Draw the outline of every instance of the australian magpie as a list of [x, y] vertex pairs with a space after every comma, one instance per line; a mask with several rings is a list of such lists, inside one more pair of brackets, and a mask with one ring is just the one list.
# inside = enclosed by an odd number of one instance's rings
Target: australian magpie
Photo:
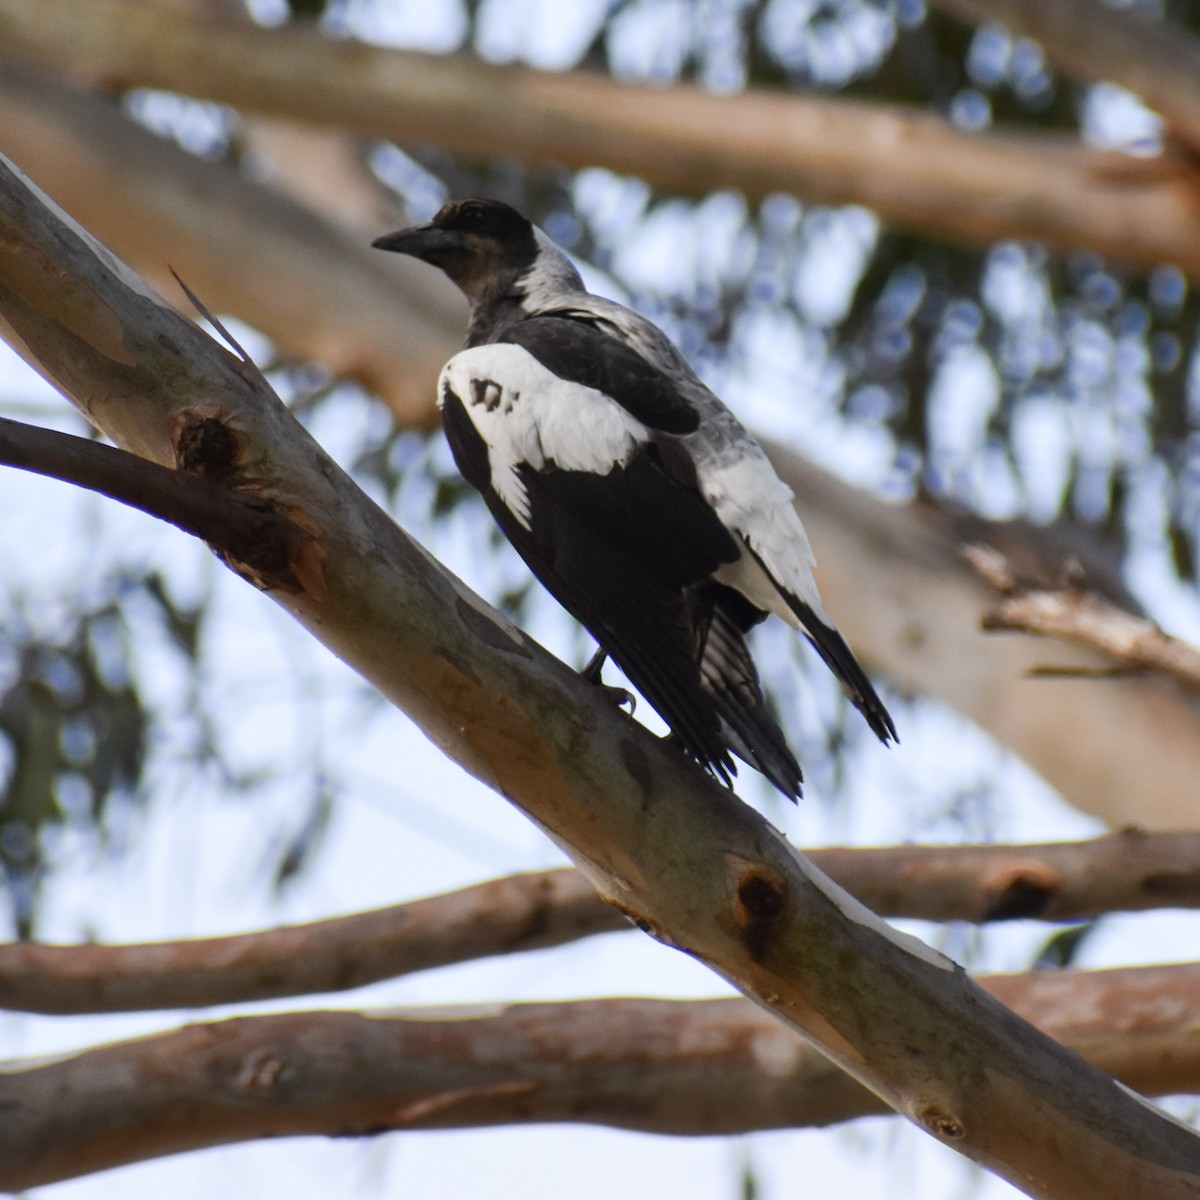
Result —
[[416, 257], [443, 270], [470, 301], [468, 343], [446, 364], [437, 387], [443, 423], [455, 460], [531, 570], [600, 643], [591, 678], [609, 654], [668, 725], [687, 751], [728, 786], [736, 771], [731, 752], [762, 772], [786, 797], [799, 798], [802, 773], [765, 701], [745, 634], [771, 612], [803, 632], [884, 744], [897, 736], [891, 717], [822, 604], [812, 573], [813, 555], [787, 486], [777, 477], [762, 448], [706, 386], [662, 332], [640, 314], [587, 292], [578, 271], [542, 231], [510, 206], [493, 200], [469, 199], [446, 204], [431, 222], [381, 237], [373, 245]]

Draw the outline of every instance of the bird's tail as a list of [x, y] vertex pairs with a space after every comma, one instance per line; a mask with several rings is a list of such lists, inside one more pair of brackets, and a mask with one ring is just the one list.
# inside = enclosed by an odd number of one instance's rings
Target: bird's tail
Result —
[[712, 610], [699, 655], [701, 686], [714, 702], [720, 722], [722, 735], [734, 753], [765, 776], [789, 799], [798, 800], [802, 793], [802, 771], [779, 726], [767, 706], [756, 669], [745, 640], [745, 632], [765, 616], [736, 593], [720, 585], [713, 585]]
[[868, 677], [841, 634], [836, 628], [821, 621], [810, 607], [784, 591], [785, 600], [801, 622], [808, 639], [827, 666], [838, 679], [846, 695], [862, 714], [870, 727], [885, 745], [892, 741], [899, 742], [893, 720]]

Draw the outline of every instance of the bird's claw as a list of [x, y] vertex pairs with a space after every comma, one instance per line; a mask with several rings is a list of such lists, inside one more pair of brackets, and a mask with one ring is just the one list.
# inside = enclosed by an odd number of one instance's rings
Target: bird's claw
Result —
[[602, 679], [602, 673], [608, 654], [603, 648], [599, 648], [580, 672], [580, 677], [590, 684], [600, 689], [604, 697], [620, 709], [628, 705], [630, 716], [635, 712], [637, 699], [629, 690], [620, 687], [605, 684]]
[[636, 710], [637, 698], [632, 692], [618, 686], [599, 683], [597, 685], [606, 699], [615, 705], [619, 710], [628, 705], [629, 715], [633, 715]]

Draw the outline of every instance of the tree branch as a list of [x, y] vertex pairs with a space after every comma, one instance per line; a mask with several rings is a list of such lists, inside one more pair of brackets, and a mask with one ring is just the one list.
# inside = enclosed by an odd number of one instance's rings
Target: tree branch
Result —
[[[770, 446], [772, 460], [793, 490], [818, 556], [818, 576], [823, 596], [857, 651], [905, 692], [935, 695], [1013, 749], [1070, 802], [1116, 826], [1134, 823], [1165, 830], [1197, 827], [1195, 780], [1200, 777], [1200, 714], [1193, 694], [1166, 678], [1150, 675], [1123, 679], [1120, 687], [1099, 686], [1089, 677], [1112, 666], [1110, 657], [1091, 647], [1065, 643], [1055, 648], [1055, 659], [1079, 678], [1036, 679], [1046, 648], [1033, 639], [980, 637], [980, 616], [995, 605], [995, 591], [965, 560], [960, 547], [985, 541], [1013, 561], [1041, 542], [1048, 552], [1040, 575], [1054, 577], [1077, 551], [1070, 526], [1043, 532], [1025, 523], [991, 523], [963, 519], [942, 508], [920, 503], [901, 507], [883, 504], [778, 446]], [[1072, 714], [1068, 737], [1063, 729], [1063, 712]]]
[[[958, 547], [963, 540], [1044, 546], [1054, 564], [1078, 552], [1070, 531], [961, 521], [930, 505], [889, 506], [832, 477], [782, 447], [773, 447], [774, 462], [797, 496], [820, 560], [822, 588], [856, 650], [906, 690], [938, 696], [1016, 751], [1069, 801], [1117, 826], [1133, 821], [1163, 830], [1196, 826], [1193, 779], [1200, 777], [1200, 719], [1190, 698], [1151, 679], [1130, 680], [1119, 690], [1066, 681], [1047, 687], [1025, 678], [1040, 665], [1041, 648], [1020, 639], [980, 639], [979, 618], [994, 597], [963, 562]], [[175, 262], [219, 311], [231, 311], [270, 333], [292, 354], [326, 361], [370, 379], [387, 396], [403, 426], [434, 420], [432, 380], [461, 340], [462, 321], [439, 306], [435, 271], [414, 279], [401, 258], [394, 278], [362, 246], [241, 175], [195, 158], [132, 123], [100, 98], [35, 79], [16, 67], [0, 72], [0, 143], [19, 150], [73, 212], [144, 269], [165, 274], [164, 263]], [[1104, 667], [1102, 655], [1067, 649], [1064, 661], [1084, 674]], [[1057, 736], [1064, 692], [1078, 719], [1071, 738]], [[1151, 739], [1157, 747], [1153, 763], [1141, 752]], [[880, 585], [861, 586], [867, 574]]]
[[1200, 1196], [1200, 1139], [1006, 1011], [942, 956], [891, 929], [820, 874], [761, 818], [674, 750], [623, 715], [440, 567], [357, 489], [256, 377], [170, 309], [79, 227], [67, 223], [20, 175], [0, 163], [0, 309], [10, 340], [121, 446], [160, 462], [173, 462], [181, 433], [204, 421], [220, 422], [237, 446], [229, 485], [269, 500], [311, 536], [287, 567], [298, 588], [267, 578], [257, 581], [315, 635], [373, 683], [467, 769], [514, 803], [570, 853], [600, 892], [662, 940], [686, 950], [799, 1030], [841, 1066], [930, 1134], [1035, 1194], [1127, 1198], [1132, 1181], [1161, 1200]]
[[71, 86], [8, 59], [0, 59], [0, 146], [71, 213], [168, 294], [175, 294], [171, 266], [218, 312], [235, 314], [271, 338], [284, 355], [318, 362], [338, 376], [358, 381], [388, 402], [405, 427], [428, 427], [436, 420], [432, 384], [446, 359], [461, 344], [462, 302], [454, 287], [437, 274], [370, 249], [368, 242], [330, 224], [296, 202], [224, 164], [202, 160], [132, 121], [108, 98]]
[[994, 22], [1041, 44], [1049, 60], [1073, 77], [1082, 81], [1109, 80], [1135, 93], [1164, 117], [1170, 128], [1195, 149], [1200, 149], [1200, 39], [1176, 21], [1146, 17], [1130, 7], [1119, 9], [1101, 0], [1054, 0], [1053, 4], [1034, 0], [931, 0], [933, 5], [971, 24]]
[[[1003, 555], [989, 547], [966, 546], [963, 553], [978, 573], [1003, 596], [1001, 602], [982, 615], [981, 624], [985, 630], [1019, 632], [1054, 637], [1096, 649], [1127, 670], [1153, 671], [1174, 679], [1192, 691], [1200, 691], [1200, 648], [1166, 634], [1152, 622], [1121, 609], [1097, 593], [1069, 582], [1066, 587], [1048, 589], [1021, 580]], [[1038, 674], [1062, 674], [1061, 670], [1043, 668]]]
[[[0, 1189], [25, 1188], [164, 1154], [270, 1136], [368, 1136], [398, 1130], [558, 1122], [599, 1124], [662, 1134], [711, 1135], [830, 1124], [887, 1111], [880, 1101], [780, 1023], [744, 1000], [680, 1001], [622, 999], [386, 1013], [315, 1012], [251, 1017], [198, 1025], [42, 1062], [5, 1064], [0, 1074]], [[1053, 972], [984, 978], [979, 983], [1055, 1037], [1144, 1094], [1159, 1095], [1200, 1090], [1200, 1049], [1193, 1034], [1200, 998], [1200, 965], [1095, 972]]]
[[0, 1009], [53, 1013], [112, 1012], [201, 1006], [350, 989], [388, 978], [478, 958], [544, 948], [602, 932], [630, 928], [627, 918], [602, 900], [579, 871], [562, 869], [504, 878], [429, 899], [339, 918], [245, 935], [143, 945], [109, 946], [92, 944], [68, 947], [19, 942], [0, 945]]
[[288, 559], [287, 542], [298, 534], [277, 511], [198, 475], [161, 466], [121, 449], [65, 433], [0, 418], [0, 464], [55, 478], [99, 493], [170, 523], [220, 549], [223, 556], [243, 570], [277, 572]]
[[[241, 935], [149, 944], [56, 946], [25, 942], [0, 944], [0, 1009], [59, 1014], [191, 1008], [352, 989], [372, 982], [482, 957], [535, 950], [630, 927], [622, 914], [603, 901], [580, 872], [563, 869], [500, 879], [433, 898], [339, 918]], [[808, 855], [816, 866], [879, 914], [930, 920], [993, 921], [1020, 918], [1074, 920], [1116, 911], [1200, 907], [1200, 834], [1149, 835], [1129, 830], [1088, 842], [1027, 846], [961, 846], [815, 850]]]
[[0, 43], [13, 55], [110, 85], [162, 87], [263, 114], [304, 120], [411, 144], [430, 142], [460, 153], [574, 167], [599, 165], [636, 175], [661, 188], [692, 195], [732, 186], [754, 199], [782, 190], [819, 203], [865, 204], [898, 229], [978, 244], [1005, 238], [1031, 238], [1061, 249], [1088, 249], [1141, 269], [1169, 261], [1200, 277], [1200, 217], [1192, 201], [1200, 174], [1186, 157], [1139, 159], [1087, 150], [1071, 138], [1033, 133], [971, 135], [936, 117], [888, 106], [757, 91], [721, 97], [690, 86], [651, 87], [622, 84], [582, 72], [551, 73], [369, 46], [295, 26], [266, 30], [149, 7], [136, 0], [92, 0], [86, 5], [59, 5], [49, 20], [43, 0], [0, 0]]

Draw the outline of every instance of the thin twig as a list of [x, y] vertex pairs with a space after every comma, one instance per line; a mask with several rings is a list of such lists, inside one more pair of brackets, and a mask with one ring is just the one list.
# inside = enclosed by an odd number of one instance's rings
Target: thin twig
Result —
[[170, 469], [116, 447], [59, 431], [0, 418], [0, 464], [58, 479], [101, 494], [167, 522], [199, 538], [237, 561], [285, 559], [289, 522], [260, 500], [246, 496], [190, 472]]
[[[1003, 595], [1001, 601], [981, 617], [981, 627], [988, 631], [1023, 632], [1071, 641], [1102, 652], [1120, 665], [1124, 672], [1151, 671], [1163, 674], [1191, 689], [1200, 691], [1200, 649], [1168, 634], [1146, 618], [1129, 613], [1083, 585], [1083, 581], [1073, 579], [1064, 588], [1054, 589], [1025, 585], [998, 551], [984, 545], [966, 546], [962, 552], [980, 576]], [[1067, 674], [1063, 669], [1040, 668], [1037, 675]], [[1072, 675], [1080, 675], [1079, 669], [1070, 669]]]

